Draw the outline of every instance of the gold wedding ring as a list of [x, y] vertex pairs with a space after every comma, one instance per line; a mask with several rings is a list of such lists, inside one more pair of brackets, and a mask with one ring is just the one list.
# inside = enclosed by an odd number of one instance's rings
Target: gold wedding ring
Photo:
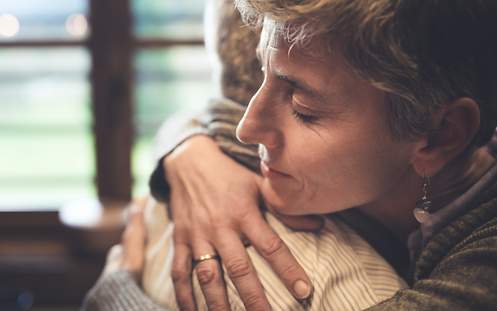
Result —
[[194, 259], [194, 264], [195, 266], [204, 261], [206, 261], [212, 259], [218, 260], [219, 258], [220, 257], [216, 254], [204, 254], [206, 255], [202, 255], [196, 259]]

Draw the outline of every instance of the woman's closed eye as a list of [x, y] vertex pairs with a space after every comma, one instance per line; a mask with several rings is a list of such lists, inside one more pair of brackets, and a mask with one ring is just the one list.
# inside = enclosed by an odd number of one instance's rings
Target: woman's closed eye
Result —
[[307, 124], [311, 124], [317, 120], [317, 117], [303, 114], [293, 109], [292, 110], [292, 115], [300, 122]]
[[311, 101], [300, 88], [295, 86], [293, 83], [289, 83], [291, 88], [287, 91], [291, 101], [291, 107], [292, 115], [300, 122], [306, 124], [311, 124], [317, 121], [319, 117], [313, 110], [307, 107], [308, 106], [301, 103]]
[[309, 109], [304, 108], [300, 105], [293, 103], [292, 104], [291, 111], [294, 118], [298, 120], [300, 122], [306, 124], [311, 124], [317, 121], [319, 117], [315, 115], [310, 112], [304, 111]]

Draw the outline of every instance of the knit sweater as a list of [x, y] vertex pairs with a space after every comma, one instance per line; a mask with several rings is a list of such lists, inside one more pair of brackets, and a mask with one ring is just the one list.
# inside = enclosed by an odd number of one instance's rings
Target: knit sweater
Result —
[[497, 310], [497, 180], [496, 175], [497, 167], [493, 167], [486, 176], [492, 175], [482, 190], [477, 193], [472, 193], [468, 203], [465, 207], [466, 211], [438, 229], [431, 237], [422, 243], [418, 256], [413, 260], [411, 268], [412, 272], [411, 277], [412, 285], [410, 289], [401, 290], [392, 298], [380, 304], [369, 309], [370, 310]]
[[[422, 241], [416, 257], [412, 258], [410, 270], [411, 287], [400, 291], [393, 297], [368, 310], [497, 310], [497, 179], [494, 175], [477, 194], [472, 193], [472, 199], [465, 203], [464, 211], [450, 217], [450, 221], [431, 233], [427, 239]], [[107, 276], [100, 280], [87, 297], [85, 305], [89, 310], [163, 310], [146, 297], [141, 290], [124, 271]], [[243, 111], [243, 107], [221, 101], [213, 104], [209, 111], [211, 123], [204, 124], [205, 132], [214, 137], [219, 138], [221, 148], [228, 153], [232, 152], [238, 160], [250, 167], [254, 167], [255, 151], [234, 142], [233, 130]], [[151, 180], [152, 191], [163, 198], [167, 197], [167, 184], [157, 177], [164, 173], [160, 165]], [[388, 250], [390, 240], [375, 239], [372, 245], [383, 255], [382, 250]], [[368, 229], [373, 236], [375, 227], [371, 226], [359, 233], [368, 241]]]

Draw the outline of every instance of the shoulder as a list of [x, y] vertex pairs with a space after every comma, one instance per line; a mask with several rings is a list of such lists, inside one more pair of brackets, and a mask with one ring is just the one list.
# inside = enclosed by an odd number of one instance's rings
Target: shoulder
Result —
[[[313, 281], [314, 289], [312, 309], [317, 310], [329, 310], [331, 305], [338, 310], [362, 310], [392, 296], [397, 291], [406, 286], [405, 282], [396, 274], [394, 270], [374, 249], [351, 228], [338, 218], [328, 218], [319, 232], [309, 232], [295, 231], [287, 227], [272, 215], [266, 213], [266, 218], [273, 229], [281, 238]], [[275, 309], [287, 310], [294, 309], [291, 304], [294, 300], [291, 296], [283, 297], [282, 293], [286, 291], [283, 284], [273, 281], [276, 277], [253, 248], [249, 248], [249, 254], [260, 277], [271, 305], [280, 307]], [[288, 300], [290, 304], [281, 303]]]
[[470, 211], [445, 227], [428, 242], [422, 251], [416, 263], [414, 277], [416, 283], [428, 290], [437, 288], [438, 291], [446, 291], [449, 297], [451, 291], [457, 288], [459, 298], [464, 298], [470, 301], [479, 301], [485, 305], [485, 301], [496, 302], [495, 292], [497, 292], [497, 243], [497, 198], [493, 197], [481, 201]]
[[497, 190], [480, 198], [474, 203], [472, 208], [468, 212], [449, 223], [437, 233], [428, 241], [417, 259], [414, 278], [419, 279], [427, 276], [435, 269], [437, 265], [448, 259], [455, 259], [452, 257], [461, 252], [467, 252], [472, 249], [475, 250], [485, 246], [488, 247], [488, 251], [495, 251], [497, 254]]

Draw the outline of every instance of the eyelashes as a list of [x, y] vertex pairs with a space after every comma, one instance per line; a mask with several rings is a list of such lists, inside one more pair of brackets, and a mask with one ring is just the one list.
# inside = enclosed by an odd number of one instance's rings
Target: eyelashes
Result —
[[294, 118], [301, 122], [305, 124], [311, 124], [317, 120], [317, 117], [315, 116], [306, 115], [299, 112], [294, 109], [292, 109], [292, 114]]
[[294, 92], [296, 91], [293, 88], [290, 95], [291, 99], [291, 112], [293, 117], [298, 121], [304, 124], [308, 125], [313, 123], [318, 120], [318, 116], [303, 113], [294, 108], [296, 105], [298, 108], [298, 100], [296, 100]]
[[[311, 124], [315, 122], [319, 119], [319, 117], [314, 115], [304, 114], [298, 111], [292, 107], [290, 107], [292, 116], [299, 122], [307, 125]], [[285, 92], [285, 97], [289, 99], [291, 102], [291, 106], [295, 105], [294, 104], [295, 98], [294, 100], [295, 92], [295, 84], [291, 81], [287, 79], [279, 79], [285, 81], [286, 83], [288, 88]], [[260, 69], [264, 74], [266, 76], [266, 72], [267, 68], [265, 66], [261, 66]]]

